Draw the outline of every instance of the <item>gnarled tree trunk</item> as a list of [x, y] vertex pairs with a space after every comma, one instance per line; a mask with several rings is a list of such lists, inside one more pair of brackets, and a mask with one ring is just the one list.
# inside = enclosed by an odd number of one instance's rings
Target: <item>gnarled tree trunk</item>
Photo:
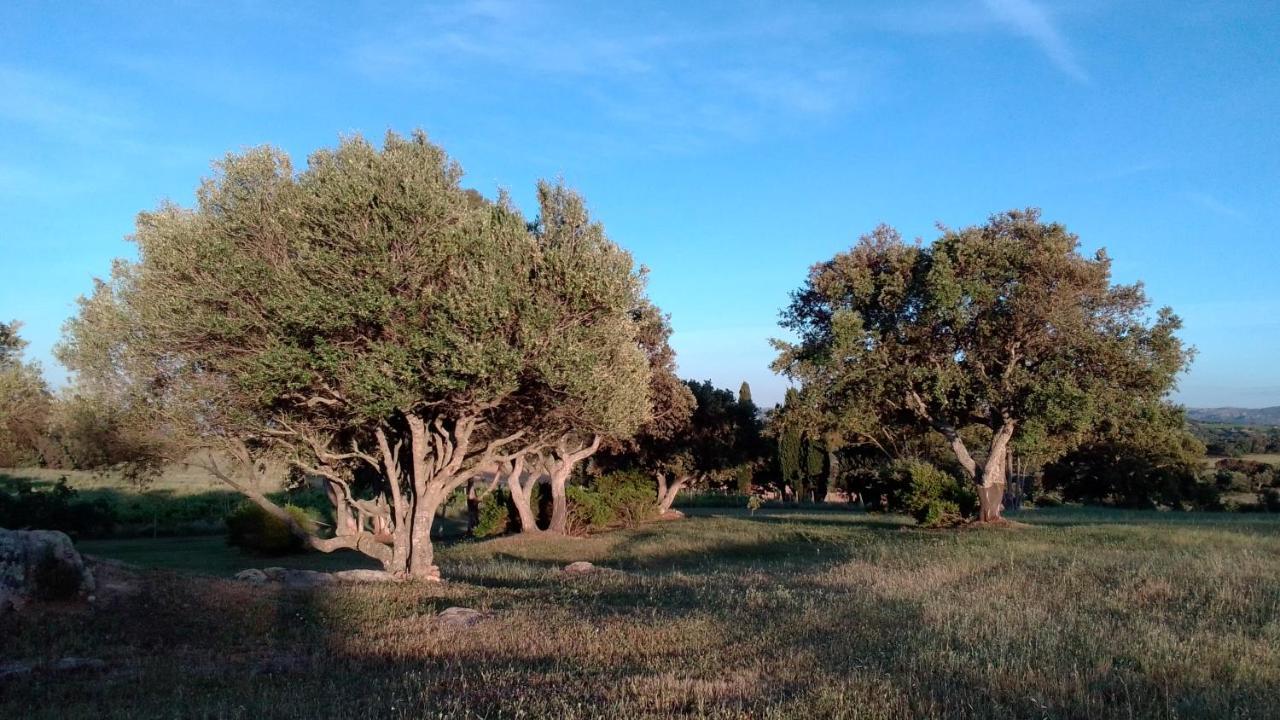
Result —
[[979, 520], [983, 522], [1000, 521], [1003, 508], [1004, 491], [1006, 486], [1008, 449], [1016, 424], [1012, 421], [1005, 421], [994, 433], [989, 451], [980, 477], [976, 478], [979, 501]]
[[538, 474], [530, 472], [525, 478], [525, 459], [522, 454], [514, 460], [506, 479], [512, 502], [516, 509], [521, 533], [532, 533], [539, 532], [537, 525], [537, 517], [532, 507], [532, 492], [538, 481]]
[[591, 444], [576, 451], [570, 451], [567, 437], [562, 438], [553, 450], [549, 482], [552, 499], [552, 513], [548, 527], [548, 531], [561, 534], [567, 534], [568, 513], [566, 484], [576, 465], [592, 455], [598, 450], [602, 437], [595, 435]]
[[[284, 429], [277, 436], [311, 448], [318, 463], [312, 466], [295, 459], [294, 464], [305, 472], [324, 478], [338, 519], [334, 538], [322, 538], [300, 527], [286, 511], [257, 490], [255, 483], [246, 483], [221, 470], [212, 458], [204, 467], [284, 523], [312, 548], [326, 552], [347, 548], [379, 560], [387, 571], [410, 578], [428, 580], [439, 579], [431, 537], [435, 515], [446, 498], [463, 483], [509, 459], [498, 451], [522, 436], [522, 432], [480, 443], [472, 441], [477, 427], [484, 423], [475, 414], [452, 419], [437, 415], [429, 420], [415, 411], [402, 412], [410, 433], [391, 444], [383, 427], [376, 430], [379, 457], [364, 453], [353, 443], [350, 453], [333, 451], [325, 440]], [[386, 494], [371, 500], [355, 498], [350, 487], [350, 473], [343, 463], [360, 460], [381, 473], [387, 484]], [[230, 454], [247, 467], [252, 467], [248, 449], [242, 441], [228, 442]], [[401, 463], [401, 450], [407, 446], [409, 463]]]
[[656, 476], [658, 486], [657, 491], [658, 513], [660, 517], [669, 512], [678, 494], [689, 482], [689, 476], [678, 476], [674, 482], [668, 483], [665, 473], [658, 472]]

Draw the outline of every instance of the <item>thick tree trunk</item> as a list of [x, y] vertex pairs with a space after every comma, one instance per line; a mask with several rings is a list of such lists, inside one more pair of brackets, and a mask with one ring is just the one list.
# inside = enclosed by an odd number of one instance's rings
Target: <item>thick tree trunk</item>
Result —
[[412, 481], [414, 490], [409, 535], [408, 562], [408, 576], [417, 579], [439, 579], [439, 570], [435, 567], [431, 531], [436, 511], [442, 499], [433, 488], [429, 488], [432, 472], [428, 462], [428, 454], [432, 451], [424, 419], [407, 412], [406, 417], [411, 433]]
[[994, 433], [988, 455], [981, 476], [977, 479], [979, 502], [980, 522], [995, 522], [1001, 520], [1004, 492], [1006, 485], [1008, 448], [1015, 429], [1014, 421], [1007, 421]]
[[477, 479], [473, 477], [466, 482], [466, 498], [468, 521], [467, 533], [471, 535], [479, 522], [480, 496]]
[[551, 474], [549, 482], [552, 500], [552, 512], [548, 527], [549, 532], [567, 534], [567, 525], [568, 515], [566, 486], [568, 477], [572, 469], [570, 466], [562, 469], [558, 469]]
[[687, 485], [689, 479], [687, 476], [678, 478], [675, 482], [668, 484], [665, 474], [657, 473], [658, 489], [658, 515], [661, 516], [669, 512], [681, 489]]
[[537, 482], [537, 477], [532, 474], [527, 479], [523, 478], [524, 472], [524, 460], [522, 456], [516, 459], [510, 472], [507, 477], [507, 483], [513, 504], [516, 509], [521, 533], [533, 533], [538, 532], [536, 517], [531, 504], [533, 489]]
[[576, 465], [596, 452], [601, 442], [601, 436], [593, 436], [591, 444], [577, 451], [568, 451], [567, 438], [562, 438], [555, 451], [556, 462], [550, 474], [550, 485], [552, 500], [552, 514], [548, 527], [548, 531], [561, 534], [567, 534], [568, 511], [566, 486], [567, 481]]
[[672, 483], [667, 489], [667, 493], [658, 504], [658, 515], [665, 515], [671, 510], [671, 506], [675, 504], [676, 498], [689, 482], [685, 478], [681, 478]]

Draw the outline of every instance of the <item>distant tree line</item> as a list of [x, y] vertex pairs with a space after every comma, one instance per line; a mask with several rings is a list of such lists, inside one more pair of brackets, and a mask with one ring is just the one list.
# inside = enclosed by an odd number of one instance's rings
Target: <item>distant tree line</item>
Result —
[[1248, 454], [1280, 453], [1280, 427], [1267, 427], [1235, 425], [1203, 422], [1191, 420], [1188, 424], [1189, 430], [1205, 445], [1208, 455], [1226, 457], [1237, 457]]

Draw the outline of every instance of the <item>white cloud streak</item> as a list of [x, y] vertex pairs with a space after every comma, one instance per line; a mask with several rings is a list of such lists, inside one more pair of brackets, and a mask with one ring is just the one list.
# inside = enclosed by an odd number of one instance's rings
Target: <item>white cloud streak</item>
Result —
[[1084, 83], [1090, 82], [1090, 76], [1080, 64], [1065, 37], [1055, 25], [1050, 14], [1044, 7], [1033, 0], [982, 0], [985, 6], [995, 18], [1018, 34], [1032, 40], [1056, 67], [1071, 78]]

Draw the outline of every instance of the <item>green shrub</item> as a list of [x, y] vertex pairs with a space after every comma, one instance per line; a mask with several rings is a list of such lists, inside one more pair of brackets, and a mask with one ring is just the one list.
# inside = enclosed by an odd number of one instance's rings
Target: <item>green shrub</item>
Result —
[[672, 505], [677, 508], [742, 508], [748, 500], [748, 494], [728, 493], [716, 491], [708, 491], [704, 492], [681, 492]]
[[477, 521], [472, 530], [472, 536], [479, 538], [501, 535], [507, 532], [511, 518], [509, 507], [509, 495], [504, 490], [490, 492], [480, 499], [479, 504]]
[[656, 516], [655, 491], [654, 480], [645, 473], [634, 470], [609, 473], [594, 480], [591, 487], [601, 498], [613, 516], [609, 522], [622, 527], [633, 527]]
[[104, 537], [111, 533], [116, 522], [116, 513], [106, 500], [86, 498], [68, 485], [65, 477], [49, 490], [38, 489], [29, 481], [17, 478], [8, 482], [9, 489], [0, 488], [0, 527], [59, 530], [74, 538]]
[[566, 488], [568, 504], [568, 533], [573, 534], [584, 534], [589, 532], [621, 527], [632, 527], [656, 516], [655, 484], [651, 477], [639, 471], [628, 470], [611, 473], [594, 479], [589, 486], [573, 485]]
[[572, 485], [566, 488], [567, 506], [568, 504], [567, 532], [572, 535], [580, 535], [595, 530], [605, 529], [613, 525], [616, 515], [604, 496], [589, 487]]
[[[305, 541], [293, 533], [285, 522], [264, 510], [253, 502], [245, 501], [226, 518], [229, 545], [265, 555], [281, 555], [302, 551], [307, 547]], [[313, 532], [316, 524], [314, 519], [305, 509], [292, 505], [286, 505], [284, 509], [302, 529]]]
[[1268, 512], [1280, 512], [1280, 488], [1274, 487], [1270, 487], [1262, 489], [1258, 494], [1260, 507], [1264, 509]]
[[1065, 503], [1062, 498], [1058, 493], [1052, 492], [1043, 492], [1036, 495], [1032, 503], [1036, 507], [1041, 508], [1060, 507]]
[[885, 467], [882, 473], [882, 481], [888, 500], [890, 510], [905, 512], [910, 515], [921, 525], [927, 527], [945, 527], [960, 524], [973, 515], [977, 506], [976, 492], [970, 485], [928, 463], [917, 460], [899, 460]]

